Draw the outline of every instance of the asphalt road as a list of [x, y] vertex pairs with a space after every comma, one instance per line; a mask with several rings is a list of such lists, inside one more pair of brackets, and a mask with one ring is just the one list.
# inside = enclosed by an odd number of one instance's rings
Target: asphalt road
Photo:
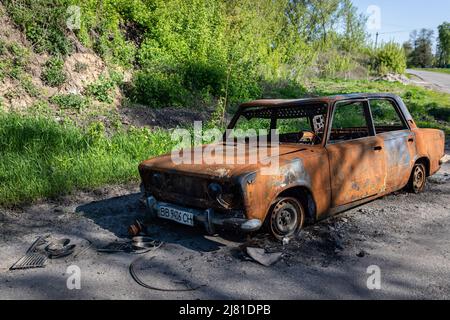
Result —
[[406, 69], [407, 73], [414, 75], [420, 79], [418, 80], [413, 80], [416, 84], [427, 87], [431, 87], [433, 89], [443, 92], [450, 93], [450, 74], [446, 74], [442, 73], [418, 70]]
[[[149, 226], [149, 235], [165, 242], [158, 250], [141, 255], [128, 253], [100, 254], [95, 249], [117, 239], [123, 239], [128, 225], [143, 214], [137, 185], [108, 187], [91, 192], [81, 192], [65, 198], [13, 209], [0, 209], [0, 299], [247, 299], [394, 299], [450, 299], [450, 173], [450, 163], [446, 163], [438, 175], [431, 178], [424, 193], [418, 195], [398, 192], [314, 225], [306, 227], [298, 239], [284, 246], [261, 235], [248, 239], [225, 233], [215, 237], [205, 236], [201, 230], [166, 222], [159, 222]], [[87, 244], [85, 239], [92, 241], [92, 247], [76, 256], [49, 261], [45, 268], [9, 271], [9, 267], [22, 256], [37, 236], [50, 233], [54, 238], [69, 238], [80, 248]], [[240, 246], [250, 242], [250, 246], [258, 246], [270, 251], [282, 252], [282, 259], [270, 267], [265, 267], [247, 259]], [[139, 256], [136, 271], [144, 281], [155, 286], [170, 288], [204, 285], [196, 290], [185, 292], [166, 292], [147, 289], [140, 286], [130, 277], [129, 264]], [[80, 268], [80, 289], [68, 289], [66, 271], [71, 264]], [[372, 265], [380, 269], [380, 289], [370, 289], [367, 285]]]

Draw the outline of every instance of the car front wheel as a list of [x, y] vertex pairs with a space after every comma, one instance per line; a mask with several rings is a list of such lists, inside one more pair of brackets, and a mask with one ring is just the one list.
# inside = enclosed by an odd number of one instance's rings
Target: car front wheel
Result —
[[302, 228], [305, 216], [305, 212], [303, 207], [301, 203], [296, 199], [291, 197], [283, 197], [277, 199], [275, 203], [272, 207], [270, 214], [270, 218], [268, 222], [270, 223], [270, 230], [274, 237], [280, 240], [285, 238], [289, 238], [293, 236]]
[[423, 191], [425, 187], [426, 181], [426, 172], [425, 165], [422, 163], [416, 163], [413, 168], [411, 174], [410, 179], [408, 183], [408, 190], [413, 193], [419, 193]]

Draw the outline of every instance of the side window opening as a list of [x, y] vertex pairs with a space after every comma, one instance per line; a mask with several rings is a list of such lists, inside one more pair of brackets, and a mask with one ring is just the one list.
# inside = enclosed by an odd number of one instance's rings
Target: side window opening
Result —
[[336, 104], [334, 111], [332, 122], [332, 126], [330, 134], [330, 143], [335, 143], [367, 137], [371, 135], [370, 132], [365, 109], [365, 103], [360, 101], [355, 102], [340, 102]]
[[395, 131], [409, 129], [392, 101], [387, 99], [372, 99], [369, 101], [376, 133], [379, 133]]

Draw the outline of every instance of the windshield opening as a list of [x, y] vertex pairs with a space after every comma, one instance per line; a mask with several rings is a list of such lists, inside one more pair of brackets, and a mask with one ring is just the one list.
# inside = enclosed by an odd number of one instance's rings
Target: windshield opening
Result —
[[278, 134], [280, 143], [296, 143], [314, 145], [319, 144], [323, 141], [327, 112], [327, 104], [323, 103], [314, 103], [316, 104], [295, 105], [297, 106], [256, 107], [248, 108], [241, 111], [233, 126], [229, 128], [228, 139], [235, 139], [244, 137], [246, 142], [251, 137], [271, 136], [274, 130]]

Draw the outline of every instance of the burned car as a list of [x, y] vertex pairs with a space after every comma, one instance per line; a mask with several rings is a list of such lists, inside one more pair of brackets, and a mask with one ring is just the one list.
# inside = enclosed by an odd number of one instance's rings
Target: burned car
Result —
[[[139, 166], [143, 192], [151, 216], [172, 220], [189, 226], [204, 225], [209, 233], [214, 233], [218, 226], [236, 228], [244, 232], [250, 232], [265, 227], [278, 239], [292, 236], [301, 229], [304, 223], [312, 223], [404, 188], [414, 193], [423, 191], [427, 177], [439, 171], [444, 152], [444, 132], [433, 129], [419, 129], [401, 99], [394, 94], [352, 94], [338, 96], [292, 100], [259, 100], [242, 104], [232, 119], [222, 141], [216, 144], [232, 154], [231, 160], [220, 163], [211, 162], [211, 153], [194, 163], [174, 163], [171, 153], [144, 161]], [[269, 142], [262, 144], [258, 141], [252, 145], [257, 152], [262, 148], [276, 149], [275, 153], [268, 152], [256, 163], [250, 162], [252, 138], [238, 139], [237, 130], [249, 128], [257, 129], [257, 137], [261, 136], [259, 129], [266, 129]], [[268, 173], [263, 170], [267, 168], [268, 159], [276, 161], [276, 168]], [[194, 154], [194, 147], [182, 151], [190, 156]], [[202, 145], [197, 150], [204, 151], [211, 145]], [[245, 150], [239, 153], [237, 149]]]

